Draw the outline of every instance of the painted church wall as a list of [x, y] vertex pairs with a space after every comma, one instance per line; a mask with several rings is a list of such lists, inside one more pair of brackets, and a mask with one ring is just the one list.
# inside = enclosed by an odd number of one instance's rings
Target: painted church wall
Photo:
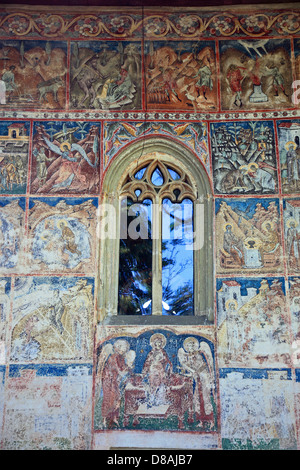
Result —
[[[135, 447], [145, 448], [228, 449], [299, 449], [300, 417], [299, 319], [300, 291], [300, 117], [297, 91], [300, 81], [300, 8], [277, 7], [265, 7], [193, 10], [169, 9], [163, 11], [132, 9], [58, 9], [54, 16], [48, 8], [2, 7], [0, 11], [0, 436], [2, 449], [103, 449]], [[114, 325], [99, 319], [97, 300], [100, 287], [99, 233], [103, 183], [106, 174], [127, 148], [158, 138], [192, 152], [212, 188], [214, 273], [208, 273], [214, 285], [214, 321], [202, 324], [143, 323]]]

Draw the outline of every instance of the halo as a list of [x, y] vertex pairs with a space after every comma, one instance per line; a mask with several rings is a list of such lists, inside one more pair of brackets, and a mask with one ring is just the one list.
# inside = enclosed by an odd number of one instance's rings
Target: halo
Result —
[[64, 151], [64, 147], [67, 146], [70, 151], [71, 145], [69, 142], [65, 141], [64, 141], [60, 144], [60, 148], [63, 152]]
[[289, 218], [286, 223], [287, 227], [290, 228], [292, 222], [296, 225], [294, 226], [298, 226], [298, 221], [297, 223], [296, 219], [292, 218]]
[[273, 221], [272, 221], [267, 220], [263, 222], [261, 226], [261, 227], [264, 231], [266, 229], [266, 225], [269, 224], [271, 227], [272, 230], [274, 228], [274, 224]]
[[250, 163], [248, 165], [248, 171], [251, 171], [251, 167], [253, 167], [258, 168], [258, 164], [254, 162]]
[[197, 349], [199, 349], [200, 345], [199, 346], [199, 342], [196, 338], [192, 337], [189, 337], [185, 339], [183, 343], [184, 349], [186, 349], [186, 345], [190, 343], [192, 343], [196, 345], [197, 345]]
[[115, 350], [118, 349], [119, 346], [125, 346], [126, 352], [128, 352], [130, 348], [129, 342], [127, 340], [121, 339], [117, 339], [114, 344], [113, 346]]
[[57, 227], [61, 229], [62, 229], [62, 225], [64, 227], [68, 225], [67, 221], [64, 219], [62, 219], [57, 222]]
[[41, 239], [46, 241], [47, 240], [49, 239], [49, 233], [46, 231], [45, 231], [41, 233], [40, 237]]
[[294, 150], [297, 148], [297, 144], [293, 141], [290, 141], [285, 144], [285, 149], [288, 151], [291, 144], [293, 146]]
[[231, 303], [232, 305], [232, 302], [235, 306], [235, 309], [237, 309], [238, 305], [237, 301], [234, 299], [228, 299], [226, 303], [225, 302], [225, 306], [226, 310], [228, 310]]
[[225, 233], [227, 226], [231, 226], [229, 227], [233, 228], [233, 225], [230, 223], [226, 223], [225, 225], [224, 223], [223, 230]]
[[246, 169], [246, 173], [248, 173], [249, 169], [249, 165], [241, 165], [239, 168], [239, 170], [242, 170]]
[[162, 347], [165, 347], [167, 341], [165, 336], [163, 334], [159, 333], [157, 333], [153, 334], [150, 338], [150, 345], [152, 345], [155, 340], [158, 339], [162, 340], [163, 344]]

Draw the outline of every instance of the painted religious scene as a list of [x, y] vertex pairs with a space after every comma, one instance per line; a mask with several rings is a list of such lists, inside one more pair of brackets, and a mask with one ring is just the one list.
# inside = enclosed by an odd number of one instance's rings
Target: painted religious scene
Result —
[[221, 106], [223, 110], [251, 110], [274, 109], [293, 107], [291, 97], [293, 92], [292, 85], [291, 47], [290, 40], [261, 38], [256, 40], [252, 39], [239, 39], [235, 41], [230, 40], [226, 41], [220, 41], [221, 96]]
[[287, 261], [287, 265], [289, 273], [296, 273], [300, 272], [300, 257], [299, 246], [300, 234], [299, 230], [300, 226], [300, 199], [283, 199], [284, 221], [285, 243], [285, 248]]
[[220, 370], [220, 397], [222, 410], [221, 414], [222, 436], [222, 449], [227, 450], [293, 450], [297, 449], [296, 440], [295, 418], [293, 392], [293, 385], [290, 369], [267, 369], [263, 368], [251, 369], [236, 369], [229, 368]]
[[141, 109], [141, 42], [113, 41], [97, 41], [85, 42], [73, 42], [71, 51], [70, 86], [71, 101], [70, 105], [72, 109], [89, 109], [110, 110]]
[[11, 280], [7, 278], [0, 277], [0, 365], [7, 363], [6, 362], [6, 348], [7, 350], [6, 343], [6, 327], [10, 312], [10, 302]]
[[88, 122], [48, 121], [34, 122], [31, 180], [31, 185], [30, 190], [32, 194], [94, 194], [99, 191], [100, 169], [100, 127], [99, 123]]
[[2, 272], [18, 271], [23, 264], [24, 266], [24, 257], [21, 258], [20, 254], [24, 253], [24, 222], [26, 202], [25, 198], [8, 198], [0, 197], [0, 268]]
[[177, 6], [88, 6], [91, 0], [80, 5], [20, 5], [6, 1], [0, 9], [0, 450], [100, 450], [132, 449], [137, 468], [139, 449], [159, 449], [187, 455], [199, 450], [300, 450], [300, 4], [265, 5], [237, 5]]
[[146, 71], [146, 97], [148, 109], [189, 110], [193, 111], [202, 110], [211, 111], [217, 109], [217, 84], [216, 75], [215, 44], [211, 41], [167, 41], [150, 41], [146, 43], [145, 51]]
[[218, 335], [218, 360], [221, 368], [227, 366], [236, 367], [258, 367], [262, 366], [273, 367], [282, 367], [290, 364], [290, 353], [288, 312], [286, 304], [285, 282], [283, 278], [239, 278], [217, 279], [217, 313]]
[[95, 407], [95, 430], [111, 429], [178, 430], [205, 432], [211, 432], [217, 430], [216, 405], [216, 386], [213, 342], [206, 337], [198, 335], [178, 334], [163, 330], [150, 330], [138, 335], [115, 338], [104, 343], [98, 348], [97, 361]]
[[22, 40], [2, 40], [0, 43], [0, 110], [8, 108], [45, 109], [63, 109], [66, 105], [66, 89], [67, 55], [67, 43], [58, 41]]
[[[9, 370], [6, 386], [6, 418], [4, 434], [5, 448], [9, 450], [82, 450], [89, 447], [91, 424], [91, 418], [89, 408], [92, 391], [92, 368], [90, 364], [80, 363], [69, 364], [65, 363], [46, 363], [25, 365], [11, 364]], [[24, 401], [28, 406], [24, 409]]]
[[235, 121], [233, 122], [225, 122], [219, 123], [215, 122], [210, 124], [210, 133], [212, 156], [214, 188], [217, 194], [270, 194], [278, 192], [276, 155], [275, 150], [274, 130], [272, 121]]
[[26, 193], [27, 185], [28, 159], [29, 145], [29, 122], [0, 121], [0, 194], [22, 194]]
[[92, 352], [92, 335], [94, 284], [93, 279], [77, 277], [73, 278], [43, 277], [33, 277], [29, 276], [16, 278], [14, 296], [13, 320], [12, 325], [10, 360], [17, 363], [40, 362], [51, 360], [90, 360]]
[[300, 284], [300, 277], [290, 277], [288, 281], [290, 302], [291, 320], [291, 327], [293, 339], [292, 348], [292, 353], [294, 362], [296, 362], [297, 368], [300, 364], [299, 348], [300, 344]]
[[282, 272], [283, 268], [282, 258], [283, 250], [282, 248], [279, 200], [266, 198], [265, 199], [250, 198], [246, 199], [216, 199], [215, 205], [216, 209], [216, 238], [217, 260], [217, 269], [218, 273], [238, 273], [242, 272], [246, 274], [262, 272], [266, 273], [275, 272]]
[[[298, 38], [295, 38], [293, 42], [294, 46], [295, 64], [295, 66], [296, 80], [300, 80], [300, 42]], [[299, 104], [299, 92], [296, 92], [295, 99], [296, 97], [297, 101], [296, 104], [300, 105]]]
[[280, 159], [281, 181], [282, 191], [284, 194], [291, 193], [299, 193], [300, 191], [300, 124], [299, 120], [283, 120], [277, 122], [277, 127], [279, 138], [279, 149]]
[[96, 247], [94, 237], [96, 230], [96, 221], [97, 199], [57, 198], [41, 198], [37, 199], [30, 199], [29, 206], [29, 230], [28, 237], [29, 239], [28, 266], [31, 271], [47, 272], [55, 272], [59, 271], [72, 272], [89, 272], [94, 273]]

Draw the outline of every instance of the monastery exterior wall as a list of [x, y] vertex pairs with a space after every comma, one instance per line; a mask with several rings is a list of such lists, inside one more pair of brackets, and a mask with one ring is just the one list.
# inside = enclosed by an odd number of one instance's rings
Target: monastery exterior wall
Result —
[[[0, 8], [0, 437], [2, 449], [100, 449], [121, 448], [222, 449], [300, 449], [300, 365], [299, 361], [300, 239], [300, 7], [295, 5], [190, 9], [89, 8], [43, 7], [9, 6]], [[101, 206], [105, 179], [112, 166], [132, 146], [152, 141], [171, 142], [191, 154], [207, 178], [213, 201], [213, 271], [206, 273], [214, 292], [213, 320], [196, 323], [187, 319], [154, 323], [145, 318], [138, 322], [113, 322], [99, 316], [100, 263], [99, 244]], [[114, 279], [103, 290], [113, 295]]]

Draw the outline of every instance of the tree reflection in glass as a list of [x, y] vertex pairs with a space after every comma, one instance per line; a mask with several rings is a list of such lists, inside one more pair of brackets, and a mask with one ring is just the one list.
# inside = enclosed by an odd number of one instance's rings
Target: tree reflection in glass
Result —
[[169, 199], [164, 199], [162, 206], [162, 301], [163, 307], [162, 311], [163, 315], [193, 315], [194, 306], [193, 287], [193, 252], [192, 248], [193, 236], [193, 202], [189, 199], [185, 199], [179, 203], [174, 203]]
[[151, 235], [152, 201], [146, 198], [142, 203], [134, 203], [131, 198], [126, 198], [121, 201], [121, 224], [119, 274], [119, 286], [118, 311], [120, 315], [151, 315], [152, 283], [152, 244]]

